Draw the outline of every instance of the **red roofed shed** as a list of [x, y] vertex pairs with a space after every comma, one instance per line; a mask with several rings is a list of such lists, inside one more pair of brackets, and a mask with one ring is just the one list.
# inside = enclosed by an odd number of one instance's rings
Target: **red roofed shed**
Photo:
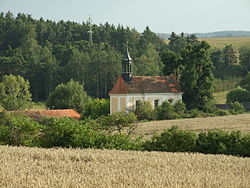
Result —
[[47, 110], [31, 111], [33, 110], [27, 111], [10, 111], [13, 113], [21, 113], [26, 115], [30, 117], [35, 119], [39, 119], [43, 117], [47, 117], [58, 118], [67, 117], [75, 119], [79, 119], [81, 115], [72, 109], [61, 109], [59, 110]]

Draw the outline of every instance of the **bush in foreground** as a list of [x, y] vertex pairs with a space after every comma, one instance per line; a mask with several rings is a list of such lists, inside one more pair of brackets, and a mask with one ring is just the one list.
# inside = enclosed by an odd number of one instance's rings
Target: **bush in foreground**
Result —
[[188, 131], [181, 130], [177, 127], [173, 127], [169, 129], [158, 135], [153, 136], [151, 140], [146, 142], [144, 146], [146, 150], [151, 151], [158, 151], [177, 152], [191, 152], [195, 151], [196, 141], [197, 137], [196, 134]]
[[21, 114], [13, 115], [9, 113], [5, 113], [1, 112], [0, 115], [0, 144], [4, 145], [27, 146], [40, 146], [40, 139], [42, 127], [42, 125], [35, 121]]
[[115, 131], [108, 131], [96, 121], [92, 120], [85, 121], [81, 120], [79, 121], [66, 118], [57, 119], [55, 118], [46, 118], [38, 122], [24, 116], [17, 115], [13, 115], [9, 113], [0, 113], [0, 145], [30, 146], [43, 147], [49, 148], [54, 147], [61, 147], [110, 149], [133, 150], [163, 151], [172, 152], [198, 152], [208, 154], [223, 154], [238, 155], [246, 157], [250, 157], [250, 135], [248, 134], [243, 135], [240, 131], [233, 131], [230, 133], [223, 131], [211, 131], [200, 133], [198, 136], [194, 133], [189, 131], [181, 130], [177, 127], [173, 127], [165, 131], [159, 135], [154, 135], [149, 141], [142, 141], [139, 137], [135, 139], [130, 137], [130, 131], [126, 135], [124, 130], [131, 126], [130, 123], [134, 121], [135, 114], [130, 117], [128, 117], [121, 114], [116, 114], [108, 118], [109, 121], [104, 121], [107, 125], [116, 127]]
[[151, 151], [156, 151], [179, 152], [196, 152], [208, 154], [221, 154], [238, 155], [246, 157], [250, 157], [250, 135], [248, 134], [243, 135], [240, 131], [233, 131], [230, 133], [224, 131], [218, 130], [205, 132], [201, 132], [198, 136], [193, 132], [181, 130], [177, 127], [173, 127], [158, 135], [154, 135], [151, 140], [146, 141], [143, 146], [144, 146], [144, 150]]

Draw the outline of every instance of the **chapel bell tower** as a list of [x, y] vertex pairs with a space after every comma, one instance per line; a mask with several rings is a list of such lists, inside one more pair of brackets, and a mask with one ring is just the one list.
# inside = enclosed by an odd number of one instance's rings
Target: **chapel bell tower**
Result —
[[127, 43], [126, 54], [125, 52], [124, 57], [122, 61], [122, 77], [124, 81], [129, 82], [131, 81], [132, 77], [132, 60], [129, 54], [128, 49], [128, 45]]

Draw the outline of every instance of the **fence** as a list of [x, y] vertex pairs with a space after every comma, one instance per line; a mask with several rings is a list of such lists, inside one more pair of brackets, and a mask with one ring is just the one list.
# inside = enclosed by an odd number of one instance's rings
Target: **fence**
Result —
[[[219, 109], [230, 109], [230, 104], [216, 104], [215, 106]], [[250, 102], [244, 102], [242, 103], [241, 103], [246, 111], [250, 111]]]

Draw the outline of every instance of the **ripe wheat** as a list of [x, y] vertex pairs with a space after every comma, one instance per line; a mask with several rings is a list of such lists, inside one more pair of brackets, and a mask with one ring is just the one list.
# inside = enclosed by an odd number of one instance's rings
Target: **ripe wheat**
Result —
[[0, 187], [91, 187], [172, 187], [203, 187], [225, 187], [229, 188], [244, 187], [250, 187], [250, 158], [243, 158], [221, 155], [209, 155], [186, 153], [143, 152], [131, 151], [101, 150], [87, 149], [83, 150], [79, 149], [46, 149], [19, 147], [0, 146]]

